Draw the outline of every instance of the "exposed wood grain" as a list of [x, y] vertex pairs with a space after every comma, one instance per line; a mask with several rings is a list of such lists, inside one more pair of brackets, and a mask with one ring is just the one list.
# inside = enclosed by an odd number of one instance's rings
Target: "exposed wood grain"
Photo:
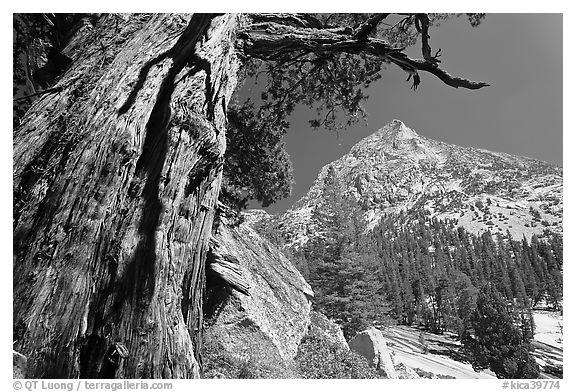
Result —
[[[120, 24], [116, 15], [104, 15], [90, 32], [74, 42], [74, 63], [61, 80], [62, 90], [42, 97], [34, 104], [14, 133], [14, 348], [28, 357], [29, 377], [85, 378], [186, 378], [199, 376], [198, 357], [204, 283], [204, 265], [221, 178], [221, 164], [225, 146], [225, 107], [233, 91], [239, 62], [231, 43], [239, 18], [235, 15], [209, 16], [203, 15], [132, 15]], [[139, 84], [142, 68], [166, 51], [170, 54], [156, 61]], [[132, 94], [133, 99], [121, 114], [118, 110]]]

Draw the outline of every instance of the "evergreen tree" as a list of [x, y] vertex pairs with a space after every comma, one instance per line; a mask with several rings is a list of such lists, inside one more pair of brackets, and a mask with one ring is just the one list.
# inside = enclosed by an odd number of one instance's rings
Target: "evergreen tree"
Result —
[[521, 329], [518, 327], [519, 321], [509, 307], [502, 295], [492, 285], [488, 284], [481, 288], [477, 299], [476, 308], [471, 317], [471, 324], [474, 335], [467, 334], [463, 342], [465, 352], [468, 354], [475, 371], [488, 368], [494, 372], [498, 378], [538, 378], [540, 368], [530, 353], [531, 348], [529, 344], [525, 342]]
[[537, 251], [542, 260], [545, 272], [545, 288], [547, 295], [547, 303], [555, 309], [559, 308], [562, 297], [563, 283], [561, 268], [558, 264], [558, 259], [553, 253], [551, 245], [544, 241], [538, 240], [536, 238], [536, 243]]
[[456, 274], [455, 282], [457, 294], [456, 302], [457, 312], [457, 319], [460, 323], [457, 330], [461, 339], [464, 337], [470, 325], [470, 320], [475, 309], [478, 293], [478, 289], [473, 286], [469, 277], [463, 273]]
[[531, 302], [527, 295], [524, 282], [522, 279], [519, 268], [514, 261], [509, 264], [508, 274], [510, 278], [513, 296], [521, 307], [527, 308], [531, 307]]
[[[375, 229], [370, 242], [363, 245], [363, 249], [374, 247], [374, 254], [380, 264], [378, 281], [382, 282], [386, 296], [390, 304], [390, 315], [403, 324], [417, 323], [434, 332], [441, 332], [446, 329], [456, 332], [463, 338], [471, 329], [472, 313], [475, 309], [479, 288], [489, 283], [505, 298], [524, 340], [528, 341], [532, 337], [534, 326], [531, 309], [533, 301], [544, 290], [550, 302], [560, 305], [562, 297], [562, 272], [557, 266], [562, 263], [561, 256], [559, 260], [549, 244], [536, 238], [530, 244], [525, 238], [523, 242], [515, 241], [509, 231], [505, 236], [484, 233], [479, 237], [468, 232], [462, 227], [456, 227], [454, 222], [427, 217], [417, 213], [415, 220], [407, 216], [396, 219], [383, 219]], [[534, 270], [535, 262], [546, 281], [537, 283], [537, 274]]]
[[496, 245], [497, 252], [495, 262], [495, 269], [497, 273], [493, 280], [497, 285], [498, 290], [504, 294], [507, 299], [514, 299], [510, 279], [508, 272], [508, 266], [511, 261], [510, 250], [508, 244], [504, 240], [503, 236], [497, 232], [496, 237], [497, 244]]

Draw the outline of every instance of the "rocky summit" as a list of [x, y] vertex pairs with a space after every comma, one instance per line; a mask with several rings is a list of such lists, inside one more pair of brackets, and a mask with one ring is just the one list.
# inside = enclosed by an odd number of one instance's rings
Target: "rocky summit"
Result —
[[323, 167], [308, 193], [275, 221], [288, 247], [296, 250], [312, 239], [322, 235], [322, 225], [314, 219], [314, 211], [329, 209], [331, 198], [325, 193], [330, 175], [337, 181], [341, 198], [354, 208], [360, 211], [365, 229], [371, 229], [385, 216], [402, 212], [406, 214], [421, 212], [440, 219], [454, 219], [469, 232], [476, 233], [487, 231], [505, 233], [509, 231], [515, 239], [550, 232], [562, 233], [563, 222], [562, 168], [534, 159], [468, 147], [462, 147], [423, 137], [399, 120], [394, 120], [358, 143], [345, 156]]

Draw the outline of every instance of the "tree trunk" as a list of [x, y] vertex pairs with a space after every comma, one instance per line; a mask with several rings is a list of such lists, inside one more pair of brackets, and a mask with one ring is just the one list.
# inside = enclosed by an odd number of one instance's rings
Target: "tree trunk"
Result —
[[187, 378], [199, 376], [198, 351], [204, 281], [204, 263], [220, 184], [225, 143], [225, 109], [235, 86], [239, 62], [233, 45], [240, 20], [236, 15], [132, 15], [126, 19], [114, 14], [102, 16], [91, 31], [72, 41], [65, 52], [74, 62], [51, 93], [46, 93], [32, 106], [14, 133], [13, 172], [14, 184], [14, 349], [28, 357], [28, 377], [41, 378]]

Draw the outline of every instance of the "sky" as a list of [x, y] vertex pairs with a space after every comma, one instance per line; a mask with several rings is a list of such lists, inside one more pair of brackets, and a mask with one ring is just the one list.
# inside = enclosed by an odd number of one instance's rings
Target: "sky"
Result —
[[[451, 74], [473, 80], [489, 82], [491, 86], [478, 90], [455, 89], [445, 85], [433, 76], [421, 72], [422, 83], [416, 92], [410, 89], [411, 82], [406, 82], [406, 73], [391, 64], [382, 71], [382, 78], [366, 90], [369, 97], [364, 104], [367, 114], [367, 124], [361, 123], [337, 135], [323, 130], [314, 132], [307, 122], [314, 117], [314, 113], [303, 107], [297, 108], [291, 118], [291, 126], [284, 139], [293, 164], [295, 183], [290, 197], [280, 201], [265, 209], [272, 214], [285, 211], [307, 192], [322, 167], [347, 153], [353, 145], [394, 119], [399, 119], [422, 136], [462, 146], [469, 146], [535, 158], [562, 166], [562, 14], [488, 14], [479, 27], [472, 28], [465, 17], [452, 19], [430, 30], [432, 52], [442, 48], [441, 67]], [[419, 44], [406, 50], [411, 57], [421, 57]], [[262, 208], [256, 203], [252, 203], [251, 208]]]

